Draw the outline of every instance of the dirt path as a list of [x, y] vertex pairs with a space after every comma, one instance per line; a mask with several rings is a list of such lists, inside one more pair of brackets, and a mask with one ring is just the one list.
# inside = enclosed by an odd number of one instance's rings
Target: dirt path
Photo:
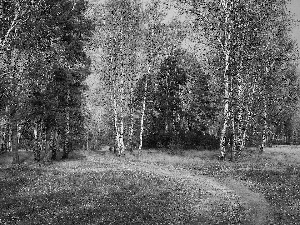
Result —
[[262, 194], [256, 193], [252, 191], [244, 184], [240, 181], [235, 180], [231, 178], [227, 178], [221, 182], [214, 178], [208, 176], [202, 175], [192, 175], [189, 171], [185, 170], [179, 170], [172, 167], [158, 166], [145, 163], [140, 163], [138, 164], [134, 164], [126, 165], [123, 169], [137, 169], [150, 172], [157, 174], [169, 176], [178, 179], [182, 179], [193, 183], [205, 188], [207, 190], [215, 197], [212, 198], [233, 198], [234, 201], [234, 194], [239, 198], [239, 202], [247, 209], [249, 210], [247, 221], [251, 221], [251, 224], [256, 225], [262, 225], [267, 224], [268, 218], [270, 214], [269, 209], [269, 205]]
[[228, 188], [232, 189], [240, 198], [240, 202], [241, 202], [243, 206], [249, 210], [249, 216], [248, 220], [252, 221], [252, 224], [263, 225], [263, 224], [267, 224], [269, 216], [270, 216], [270, 207], [266, 200], [265, 200], [264, 196], [259, 193], [256, 193], [250, 190], [240, 181], [235, 180], [231, 178], [225, 178], [222, 183]]

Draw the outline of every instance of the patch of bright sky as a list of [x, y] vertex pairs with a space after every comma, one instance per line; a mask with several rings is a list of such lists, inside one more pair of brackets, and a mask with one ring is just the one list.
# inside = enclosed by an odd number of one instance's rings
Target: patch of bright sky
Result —
[[[294, 18], [299, 21], [300, 21], [300, 4], [300, 0], [292, 0], [291, 3], [288, 8], [294, 14]], [[295, 40], [297, 41], [299, 49], [300, 49], [300, 22], [299, 22], [297, 26], [294, 27], [292, 35]], [[300, 69], [300, 65], [298, 67], [299, 71]], [[300, 60], [299, 59], [299, 64], [300, 64]]]

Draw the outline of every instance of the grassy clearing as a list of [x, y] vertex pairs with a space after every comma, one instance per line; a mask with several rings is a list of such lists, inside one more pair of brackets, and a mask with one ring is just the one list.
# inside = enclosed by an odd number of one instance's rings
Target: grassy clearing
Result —
[[0, 224], [238, 224], [243, 223], [244, 210], [235, 198], [229, 199], [218, 199], [207, 190], [193, 186], [194, 183], [183, 182], [174, 178], [138, 170], [116, 169], [114, 164], [130, 161], [126, 159], [117, 159], [109, 155], [98, 157], [93, 154], [94, 161], [85, 159], [60, 162], [41, 168], [36, 165], [0, 168], [0, 200], [1, 204], [0, 219]]
[[[158, 151], [144, 154], [139, 160], [144, 162], [155, 163], [162, 165], [171, 165], [187, 169], [196, 174], [200, 174], [212, 176], [220, 179], [221, 183], [225, 177], [230, 177], [242, 182], [255, 192], [262, 193], [270, 205], [272, 214], [269, 218], [268, 224], [299, 224], [300, 218], [300, 146], [275, 146], [277, 147], [267, 149], [265, 153], [261, 154], [257, 153], [254, 149], [249, 149], [236, 163], [226, 162], [219, 162], [217, 159], [217, 152], [206, 151], [202, 152], [193, 151], [181, 152], [174, 156], [170, 154], [158, 152]], [[163, 157], [159, 156], [163, 153]]]
[[[273, 213], [273, 219], [272, 224], [299, 224], [300, 218], [300, 161], [294, 159], [299, 159], [300, 153], [300, 148], [298, 148], [298, 152], [294, 152], [295, 148], [290, 146], [285, 147], [279, 147], [267, 150], [267, 152], [260, 156], [261, 155], [248, 156], [240, 163], [233, 166], [234, 175], [238, 179], [246, 181], [253, 190], [263, 193], [266, 199], [271, 205]], [[248, 168], [244, 169], [239, 168], [239, 165], [248, 165]]]
[[[242, 203], [238, 192], [232, 193], [217, 188], [214, 192], [205, 183], [209, 177], [214, 177], [218, 182], [226, 187], [226, 178], [230, 178], [247, 186], [252, 190], [263, 194], [270, 205], [272, 214], [266, 224], [297, 224], [300, 219], [300, 168], [297, 160], [298, 152], [294, 150], [289, 152], [284, 149], [280, 151], [276, 148], [261, 155], [251, 152], [244, 154], [238, 162], [221, 162], [216, 159], [217, 153], [210, 151], [188, 151], [166, 152], [159, 150], [144, 150], [140, 156], [128, 154], [122, 158], [117, 158], [106, 152], [75, 154], [70, 161], [58, 162], [43, 168], [30, 163], [15, 167], [0, 165], [0, 224], [247, 224], [255, 224], [247, 214], [251, 214], [248, 208]], [[198, 176], [202, 176], [202, 180], [195, 181]]]

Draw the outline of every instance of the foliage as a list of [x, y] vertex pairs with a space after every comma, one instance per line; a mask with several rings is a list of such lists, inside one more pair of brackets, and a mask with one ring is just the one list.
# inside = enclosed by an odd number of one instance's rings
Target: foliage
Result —
[[[257, 139], [250, 144], [259, 145], [263, 149], [270, 138], [270, 127], [280, 127], [275, 118], [279, 117], [291, 118], [292, 113], [282, 110], [278, 114], [278, 105], [284, 105], [288, 108], [294, 108], [298, 93], [295, 83], [296, 79], [295, 72], [292, 68], [297, 57], [295, 43], [290, 37], [290, 32], [293, 21], [286, 8], [288, 1], [279, 1], [261, 2], [224, 0], [226, 1], [205, 1], [197, 3], [193, 1], [186, 1], [191, 7], [187, 10], [197, 17], [195, 24], [210, 49], [207, 55], [208, 59], [208, 66], [212, 72], [210, 80], [214, 80], [215, 89], [220, 90], [216, 94], [223, 95], [223, 100], [219, 101], [223, 109], [222, 118], [220, 118], [220, 143], [221, 157], [225, 158], [227, 143], [231, 143], [229, 147], [232, 161], [244, 148], [247, 135], [252, 140]], [[221, 96], [215, 99], [222, 99]], [[271, 121], [276, 123], [271, 125]]]
[[[88, 39], [93, 28], [91, 21], [85, 18], [84, 14], [87, 8], [87, 2], [83, 0], [73, 1], [65, 0], [63, 1], [12, 1], [10, 5], [5, 1], [3, 2], [1, 22], [7, 26], [7, 34], [14, 35], [13, 39], [7, 38], [3, 32], [3, 45], [1, 51], [4, 61], [1, 71], [3, 79], [2, 85], [9, 84], [5, 89], [2, 97], [5, 103], [5, 116], [7, 123], [12, 131], [12, 140], [7, 140], [12, 145], [17, 157], [18, 143], [16, 137], [18, 128], [31, 126], [35, 127], [39, 126], [38, 136], [41, 137], [48, 132], [44, 148], [48, 149], [50, 137], [54, 135], [53, 131], [59, 131], [59, 135], [67, 142], [71, 142], [70, 133], [76, 140], [82, 130], [83, 124], [83, 117], [81, 112], [82, 92], [85, 88], [83, 82], [89, 72], [89, 60], [84, 50], [84, 44]], [[10, 34], [10, 28], [15, 30]], [[11, 10], [16, 14], [10, 14]], [[67, 130], [68, 135], [63, 134]], [[40, 145], [43, 139], [39, 139]]]

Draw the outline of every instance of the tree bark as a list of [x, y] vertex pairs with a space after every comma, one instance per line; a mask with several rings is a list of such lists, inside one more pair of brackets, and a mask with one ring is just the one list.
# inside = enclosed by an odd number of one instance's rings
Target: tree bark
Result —
[[[142, 111], [140, 125], [140, 130], [139, 139], [140, 141], [138, 151], [139, 149], [139, 153], [141, 151], [143, 144], [143, 139], [144, 125], [144, 121], [146, 106], [146, 96], [147, 92], [148, 80], [146, 76], [145, 82], [144, 93], [142, 107]], [[148, 68], [148, 73], [150, 72], [150, 68]]]
[[51, 131], [48, 127], [48, 129], [46, 129], [46, 133], [45, 148], [45, 155], [43, 159], [44, 163], [48, 163], [50, 162], [52, 157], [51, 144]]
[[16, 121], [14, 120], [16, 119], [12, 119], [11, 122], [11, 134], [12, 138], [11, 139], [11, 143], [13, 155], [13, 159], [12, 163], [14, 164], [18, 164], [19, 162], [18, 145], [18, 128], [17, 128], [18, 126]]
[[231, 119], [231, 127], [232, 131], [230, 132], [232, 132], [229, 138], [230, 142], [231, 156], [231, 161], [234, 161], [236, 156], [237, 139], [236, 128], [236, 123], [233, 111], [233, 107], [232, 106]]
[[67, 159], [70, 151], [71, 146], [70, 141], [70, 112], [69, 105], [70, 95], [70, 91], [68, 88], [67, 93], [67, 106], [65, 110], [66, 119], [65, 123], [64, 135], [64, 139], [63, 152], [62, 159]]
[[119, 120], [117, 110], [117, 102], [115, 94], [115, 92], [113, 93], [114, 117], [115, 134], [116, 148], [116, 152], [119, 157], [122, 153], [123, 155], [125, 150], [124, 139], [124, 124], [122, 116], [119, 122]]
[[52, 147], [51, 156], [51, 160], [56, 160], [58, 147], [58, 134], [56, 130], [53, 132]]
[[234, 144], [235, 142], [234, 151], [234, 157], [236, 160], [239, 156], [241, 152], [243, 134], [242, 127], [243, 117], [243, 113], [245, 108], [244, 103], [245, 105], [245, 81], [242, 76], [241, 73], [243, 65], [243, 62], [241, 58], [240, 60], [240, 64], [238, 68], [238, 73], [236, 77], [237, 79], [237, 87], [238, 91], [237, 95], [236, 104], [237, 109], [236, 110], [236, 118], [234, 134]]
[[129, 136], [129, 149], [132, 153], [133, 149], [133, 142], [134, 126], [134, 117], [133, 112], [134, 114], [133, 108], [134, 110], [133, 103], [133, 88], [131, 85], [130, 97], [131, 101], [130, 110], [130, 119]]
[[89, 151], [89, 132], [87, 132], [86, 137], [86, 150]]
[[244, 121], [243, 120], [242, 137], [241, 147], [240, 151], [242, 151], [245, 149], [247, 134], [249, 126], [249, 121], [252, 116], [252, 109], [254, 101], [254, 96], [256, 92], [257, 86], [257, 79], [255, 76], [254, 79], [252, 86], [252, 89], [250, 93], [249, 94], [249, 100], [246, 105], [246, 113]]
[[267, 105], [266, 96], [263, 95], [263, 126], [262, 135], [262, 139], [260, 147], [260, 152], [263, 152], [265, 147], [267, 143], [267, 133], [268, 129], [267, 118]]
[[230, 117], [229, 102], [230, 94], [229, 81], [229, 77], [228, 73], [229, 69], [229, 51], [226, 55], [225, 59], [225, 63], [224, 78], [224, 99], [223, 120], [223, 124], [221, 132], [220, 141], [220, 154], [221, 159], [225, 159], [226, 153], [226, 135], [228, 127]]
[[229, 106], [231, 94], [230, 91], [230, 80], [229, 73], [230, 59], [230, 55], [231, 51], [230, 50], [231, 32], [229, 22], [230, 24], [230, 18], [231, 8], [229, 4], [229, 1], [228, 1], [221, 2], [226, 14], [225, 17], [225, 26], [224, 43], [224, 45], [220, 39], [220, 42], [223, 48], [223, 50], [225, 57], [224, 62], [225, 60], [225, 66], [223, 74], [224, 80], [224, 96], [223, 123], [220, 138], [220, 157], [221, 159], [225, 159], [226, 155], [226, 137], [229, 121], [231, 116], [230, 115], [230, 111]]
[[7, 151], [11, 151], [11, 131], [9, 122], [7, 121], [5, 129], [5, 134], [4, 143], [6, 150]]
[[119, 139], [118, 144], [119, 142], [119, 146], [118, 150], [119, 150], [118, 154], [119, 156], [124, 154], [125, 150], [124, 137], [124, 121], [123, 116], [120, 121], [119, 128]]

